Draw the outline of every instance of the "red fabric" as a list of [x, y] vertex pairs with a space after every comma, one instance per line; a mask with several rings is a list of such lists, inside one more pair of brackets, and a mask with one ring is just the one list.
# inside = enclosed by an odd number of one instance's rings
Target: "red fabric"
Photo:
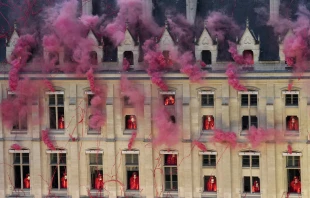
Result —
[[207, 183], [207, 191], [217, 191], [217, 188], [216, 181], [214, 177], [210, 177]]
[[289, 121], [288, 122], [288, 127], [287, 125], [288, 129], [289, 130], [299, 130], [298, 121], [299, 120], [295, 117], [291, 117]]
[[102, 175], [98, 175], [96, 179], [95, 180], [95, 189], [101, 190], [102, 188], [103, 190], [103, 184], [104, 184], [103, 180]]
[[65, 126], [64, 121], [64, 117], [62, 116], [61, 115], [58, 121], [58, 129], [64, 129], [64, 124]]
[[204, 129], [206, 130], [210, 130], [214, 129], [214, 121], [213, 117], [209, 116], [206, 116], [204, 120]]
[[292, 182], [291, 180], [290, 187], [290, 192], [297, 193], [301, 193], [301, 183], [298, 178], [294, 178]]
[[136, 178], [134, 178], [134, 176], [135, 175], [131, 176], [130, 181], [130, 190], [139, 190], [139, 178], [136, 174]]
[[24, 183], [24, 188], [30, 188], [30, 176], [29, 178], [27, 174], [26, 179], [25, 177], [23, 181]]
[[165, 103], [164, 104], [165, 106], [170, 105], [174, 105], [175, 103], [175, 99], [171, 96], [169, 96], [165, 98]]
[[134, 117], [130, 117], [127, 121], [127, 129], [137, 129], [137, 125], [136, 120]]
[[61, 188], [67, 188], [67, 177], [65, 174], [61, 179]]
[[169, 165], [177, 165], [177, 156], [173, 154], [169, 154], [167, 157], [167, 159], [166, 164]]
[[260, 190], [259, 183], [256, 181], [255, 181], [252, 187], [252, 192], [260, 192]]

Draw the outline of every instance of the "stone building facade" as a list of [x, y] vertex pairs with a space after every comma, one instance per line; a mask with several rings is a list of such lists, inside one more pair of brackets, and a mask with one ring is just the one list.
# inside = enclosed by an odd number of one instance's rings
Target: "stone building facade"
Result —
[[[96, 82], [106, 89], [106, 102], [103, 109], [107, 116], [106, 123], [100, 130], [93, 130], [88, 126], [89, 116], [89, 102], [93, 94], [90, 89], [87, 79], [68, 74], [58, 74], [48, 77], [57, 91], [40, 90], [39, 99], [31, 102], [28, 106], [27, 125], [19, 124], [8, 130], [0, 121], [0, 164], [0, 197], [70, 197], [74, 198], [99, 197], [144, 197], [225, 198], [248, 197], [257, 198], [310, 197], [310, 163], [307, 159], [310, 155], [309, 136], [310, 120], [309, 115], [310, 101], [308, 86], [310, 75], [307, 71], [300, 77], [295, 75], [285, 63], [285, 56], [279, 51], [280, 61], [259, 61], [260, 40], [249, 29], [248, 22], [241, 38], [239, 38], [237, 48], [240, 55], [246, 50], [252, 52], [254, 64], [252, 70], [240, 75], [241, 83], [247, 87], [248, 91], [237, 91], [229, 86], [225, 72], [227, 62], [217, 61], [217, 40], [211, 37], [206, 28], [197, 40], [195, 50], [196, 60], [203, 60], [208, 65], [202, 69], [209, 72], [201, 84], [190, 82], [187, 76], [178, 72], [165, 73], [164, 78], [169, 87], [168, 91], [161, 90], [152, 83], [147, 73], [141, 71], [142, 65], [138, 60], [139, 48], [130, 32], [126, 30], [124, 42], [118, 47], [118, 61], [102, 63], [103, 51], [101, 45], [91, 31], [87, 36], [96, 40], [98, 45], [94, 49], [100, 70], [95, 76]], [[174, 122], [181, 130], [178, 144], [172, 147], [162, 146], [154, 147], [151, 142], [152, 135], [158, 131], [152, 120], [158, 105], [168, 109], [174, 116]], [[127, 74], [129, 78], [145, 95], [142, 114], [138, 115], [120, 91], [120, 69], [125, 52], [131, 56], [133, 61]], [[275, 141], [266, 141], [254, 149], [246, 137], [250, 126], [283, 131], [283, 136]], [[227, 143], [210, 142], [215, 128], [225, 131], [233, 131], [237, 137], [237, 145], [234, 149]], [[9, 91], [7, 73], [0, 76], [0, 99], [14, 97], [14, 93]], [[167, 46], [175, 45], [167, 27], [158, 43], [162, 51], [170, 50]], [[49, 135], [56, 146], [57, 150], [50, 150], [43, 141], [42, 131], [50, 127]], [[195, 21], [196, 0], [187, 0], [187, 16], [190, 21]], [[7, 44], [7, 58], [19, 36], [15, 30]], [[270, 10], [273, 18], [278, 13], [279, 1], [270, 0]], [[20, 77], [29, 77], [35, 81], [41, 80], [43, 75], [34, 73], [24, 73]], [[206, 145], [208, 151], [202, 151], [192, 143], [197, 139]], [[132, 148], [128, 151], [128, 143], [134, 130], [138, 133]], [[128, 118], [131, 114], [135, 116], [136, 128], [128, 128]], [[132, 189], [131, 178], [135, 173], [139, 179], [139, 187]], [[97, 189], [99, 172], [103, 177], [103, 189]], [[83, 6], [83, 12], [90, 12], [92, 6], [90, 1]], [[174, 99], [171, 104], [165, 105], [167, 95]], [[22, 146], [22, 150], [11, 148], [14, 143]], [[289, 80], [294, 82], [291, 90], [287, 89]], [[63, 52], [59, 51], [60, 66], [63, 60]], [[146, 10], [152, 8], [151, 1], [144, 6]], [[27, 174], [30, 174], [30, 188], [27, 187]], [[48, 59], [49, 52], [45, 51], [43, 56]], [[292, 146], [292, 151], [288, 151], [288, 145]], [[176, 158], [175, 163], [169, 161], [173, 161], [170, 157]], [[208, 117], [210, 122], [206, 124]], [[50, 113], [53, 108], [54, 114]]]

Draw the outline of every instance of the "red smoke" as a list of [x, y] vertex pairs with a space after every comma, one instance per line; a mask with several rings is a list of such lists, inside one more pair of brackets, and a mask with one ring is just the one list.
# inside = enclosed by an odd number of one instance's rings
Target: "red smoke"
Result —
[[128, 150], [131, 150], [135, 139], [137, 135], [137, 134], [136, 130], [135, 132], [133, 132], [128, 144]]
[[211, 142], [220, 143], [227, 143], [231, 148], [235, 148], [237, 144], [237, 138], [236, 133], [232, 132], [226, 132], [219, 129], [216, 129], [215, 128], [213, 137], [211, 138]]
[[241, 84], [238, 78], [237, 71], [237, 69], [235, 65], [231, 63], [229, 63], [227, 67], [226, 74], [228, 78], [228, 82], [230, 86], [232, 86], [235, 90], [240, 91], [246, 91], [247, 89], [246, 87]]
[[199, 148], [201, 150], [205, 152], [206, 150], [207, 152], [207, 149], [205, 145], [201, 142], [196, 140], [195, 141], [194, 139], [193, 144]]
[[48, 130], [42, 130], [41, 134], [42, 136], [42, 140], [47, 147], [51, 150], [56, 150], [55, 146], [54, 145], [50, 139], [49, 137], [49, 133]]

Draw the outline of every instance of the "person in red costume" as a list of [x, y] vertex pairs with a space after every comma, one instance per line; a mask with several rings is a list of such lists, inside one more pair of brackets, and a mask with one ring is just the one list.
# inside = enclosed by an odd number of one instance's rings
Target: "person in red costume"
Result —
[[177, 165], [177, 156], [174, 154], [168, 154], [167, 158], [166, 165]]
[[136, 172], [133, 172], [133, 173], [130, 179], [130, 190], [139, 190], [139, 177], [138, 177]]
[[67, 175], [65, 171], [63, 174], [63, 177], [61, 179], [61, 188], [67, 188]]
[[103, 186], [104, 184], [102, 175], [99, 173], [95, 179], [95, 189], [102, 190], [103, 188]]
[[64, 129], [65, 126], [64, 121], [64, 115], [62, 115], [59, 117], [58, 124], [58, 129]]
[[254, 192], [260, 192], [260, 189], [258, 181], [254, 181], [254, 183], [252, 187], [252, 192], [256, 193]]
[[295, 116], [291, 116], [288, 122], [287, 128], [289, 129], [287, 130], [299, 130], [298, 122], [298, 118]]
[[210, 130], [214, 129], [214, 120], [212, 116], [209, 115], [205, 117], [204, 122], [204, 126], [203, 124], [204, 128], [202, 129], [206, 130]]
[[175, 100], [173, 96], [170, 95], [170, 96], [165, 97], [164, 105], [166, 106], [169, 105], [174, 105], [175, 104]]
[[214, 177], [212, 176], [211, 176], [208, 181], [207, 184], [207, 191], [212, 191], [216, 192], [217, 190], [216, 181]]
[[30, 175], [28, 174], [26, 174], [26, 176], [23, 181], [24, 183], [24, 188], [30, 188]]
[[298, 177], [295, 176], [291, 182], [290, 185], [290, 192], [295, 193], [301, 193], [301, 183], [298, 178]]
[[136, 119], [134, 115], [130, 115], [129, 119], [127, 120], [127, 124], [126, 128], [129, 129], [137, 129], [137, 124]]

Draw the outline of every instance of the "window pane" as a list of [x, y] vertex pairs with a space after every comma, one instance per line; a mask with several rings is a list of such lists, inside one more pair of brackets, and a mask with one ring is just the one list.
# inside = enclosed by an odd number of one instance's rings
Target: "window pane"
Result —
[[293, 156], [287, 156], [287, 167], [292, 167], [293, 165]]
[[58, 170], [57, 166], [51, 166], [51, 176], [52, 188], [58, 188]]
[[57, 164], [57, 153], [52, 153], [50, 156], [50, 163], [53, 164]]
[[257, 95], [255, 94], [251, 94], [250, 97], [250, 105], [253, 106], [257, 106]]
[[100, 153], [96, 154], [89, 154], [90, 160], [90, 164], [93, 165], [101, 165], [103, 164], [102, 159], [102, 154]]
[[27, 178], [28, 174], [30, 175], [30, 171], [29, 166], [24, 166], [22, 167], [23, 169], [23, 175], [22, 179], [23, 183], [23, 188], [29, 188], [29, 186], [25, 186], [24, 179]]
[[248, 106], [248, 96], [250, 95], [246, 94], [241, 94], [241, 106]]
[[14, 164], [20, 164], [21, 163], [20, 160], [20, 153], [14, 153], [13, 157], [14, 155]]
[[136, 154], [126, 154], [126, 165], [138, 165], [138, 155]]
[[66, 164], [66, 153], [59, 153], [59, 164]]
[[19, 188], [20, 190], [21, 186], [21, 173], [20, 166], [14, 166], [14, 176], [15, 184], [15, 188]]
[[64, 103], [64, 95], [62, 94], [57, 94], [57, 105], [63, 105]]
[[298, 106], [298, 94], [293, 94], [292, 97], [292, 104]]
[[94, 95], [95, 94], [88, 94], [87, 97], [88, 102], [88, 106], [91, 106], [91, 100], [93, 99]]
[[300, 173], [300, 169], [287, 169], [287, 180], [288, 184], [287, 182], [288, 189], [287, 187], [288, 192], [293, 193], [300, 193], [302, 189], [301, 190], [301, 185], [300, 181], [301, 181]]
[[67, 188], [67, 182], [68, 184], [66, 173], [66, 166], [59, 166], [60, 170], [60, 181], [61, 183], [60, 188]]
[[247, 116], [243, 116], [242, 119], [242, 130], [246, 130], [249, 129], [249, 117]]
[[259, 156], [252, 156], [252, 167], [259, 167]]
[[56, 104], [55, 99], [55, 95], [49, 95], [49, 105], [55, 105]]
[[210, 156], [211, 160], [211, 166], [216, 166], [216, 155], [212, 155]]
[[242, 167], [250, 167], [250, 156], [242, 156]]
[[56, 107], [50, 107], [49, 110], [49, 115], [50, 125], [50, 129], [56, 129]]
[[25, 164], [29, 164], [29, 153], [23, 153], [22, 156], [22, 160], [23, 162], [21, 163]]
[[257, 129], [258, 125], [258, 121], [256, 116], [251, 116], [251, 126], [255, 126]]
[[205, 94], [201, 95], [201, 106], [214, 106], [214, 95], [212, 94]]
[[294, 166], [296, 167], [300, 167], [300, 157], [298, 156], [294, 156]]
[[244, 192], [251, 192], [251, 182], [250, 177], [244, 177]]

